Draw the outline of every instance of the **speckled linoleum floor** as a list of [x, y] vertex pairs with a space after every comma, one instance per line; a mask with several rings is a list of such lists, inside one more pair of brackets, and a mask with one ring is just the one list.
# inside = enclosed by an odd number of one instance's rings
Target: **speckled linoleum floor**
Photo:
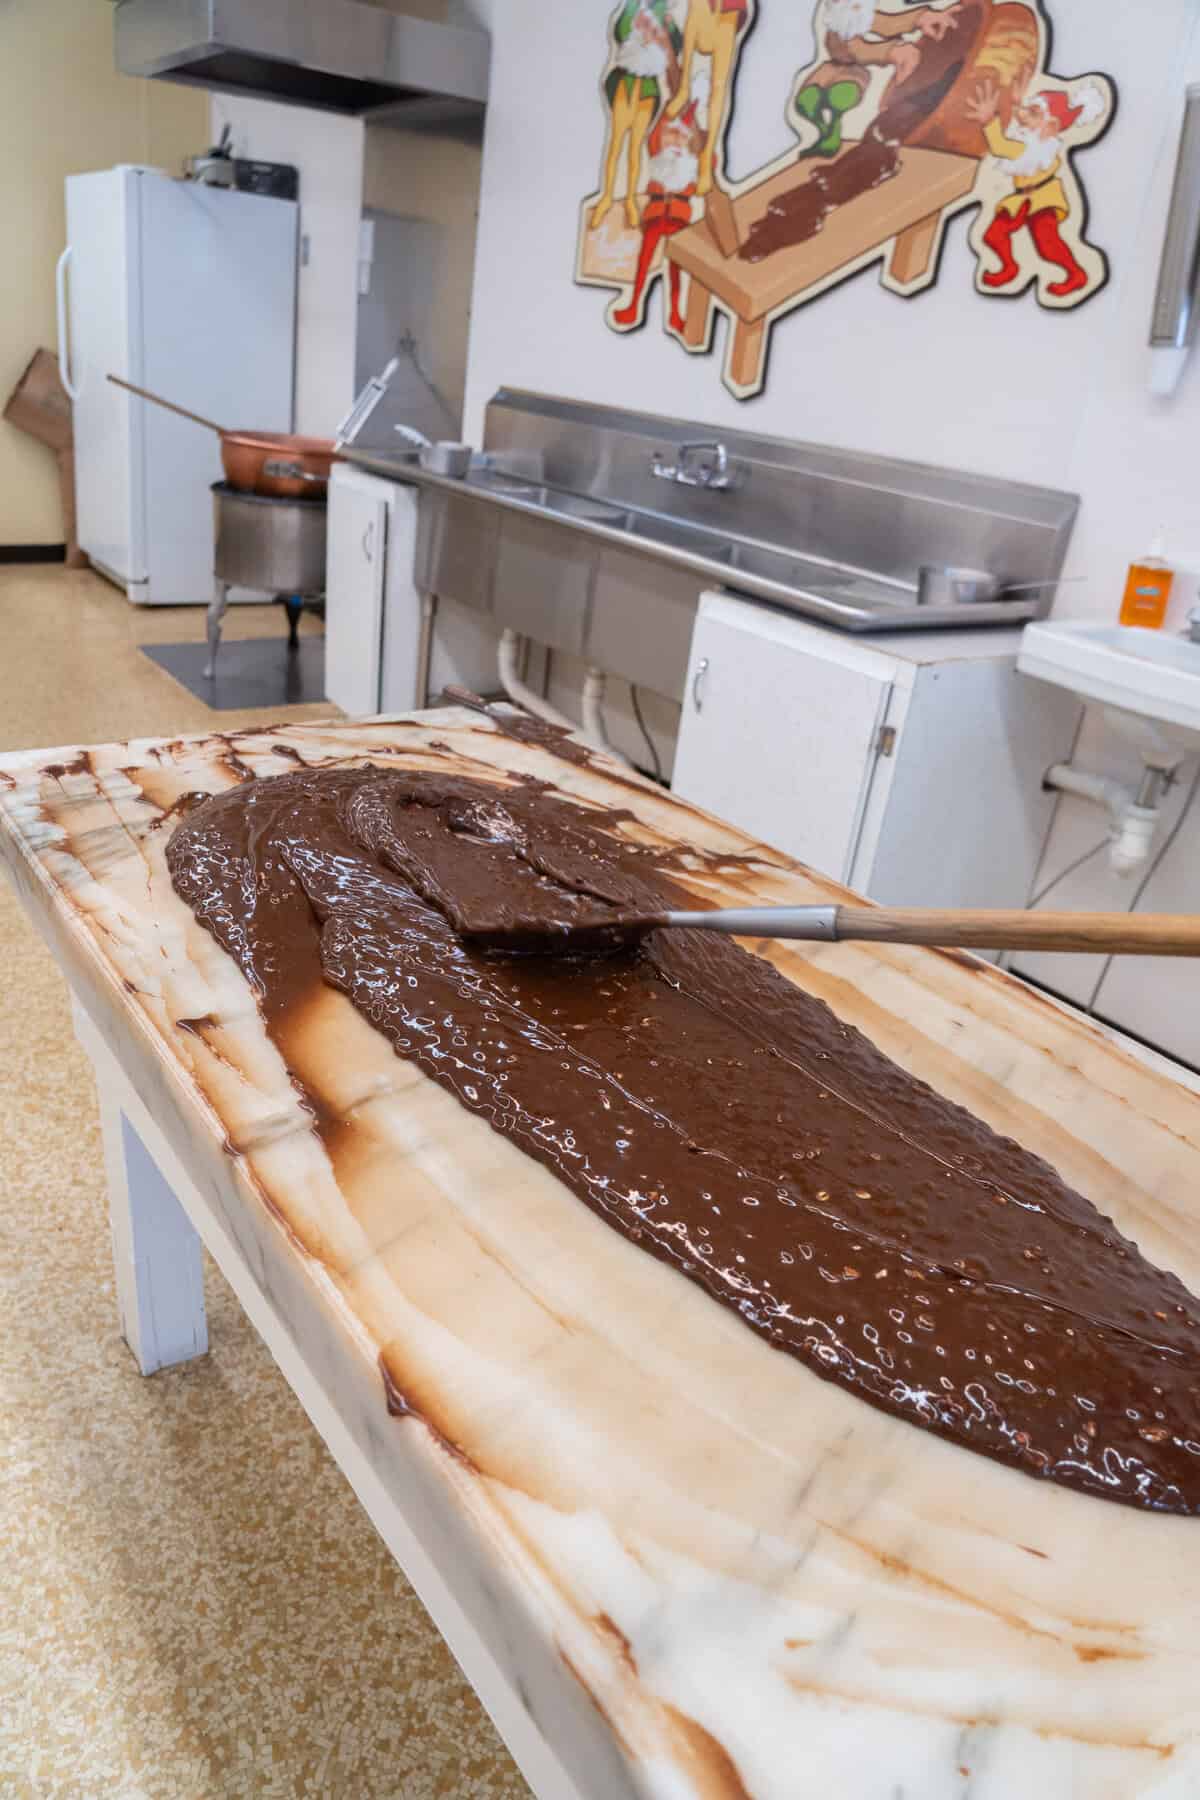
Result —
[[[2, 878], [0, 882], [0, 1466], [0, 1795], [135, 1800], [317, 1796], [512, 1799], [529, 1793], [452, 1659], [218, 1273], [205, 1268], [212, 1352], [199, 1363], [143, 1381], [118, 1334], [108, 1245], [99, 1130], [89, 1067], [72, 1036], [66, 987]], [[97, 576], [58, 567], [0, 567], [0, 750], [244, 724], [267, 715], [213, 713], [137, 652], [137, 642], [203, 638], [202, 610], [136, 610]], [[235, 608], [226, 636], [273, 636], [284, 629], [277, 609]], [[288, 715], [317, 718], [331, 709], [309, 706]]]

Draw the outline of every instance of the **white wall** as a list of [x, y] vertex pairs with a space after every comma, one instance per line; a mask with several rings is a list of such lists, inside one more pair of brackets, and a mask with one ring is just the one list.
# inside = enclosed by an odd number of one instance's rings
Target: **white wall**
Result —
[[[0, 13], [0, 118], [3, 122], [4, 167], [0, 190], [0, 227], [6, 247], [0, 285], [0, 404], [8, 396], [37, 347], [56, 347], [54, 266], [65, 242], [64, 180], [67, 175], [129, 162], [148, 163], [178, 174], [184, 155], [203, 147], [207, 128], [205, 96], [189, 88], [117, 75], [112, 60], [112, 9], [89, 0], [9, 0]], [[9, 423], [0, 421], [0, 543], [11, 546], [62, 543], [64, 530], [55, 457], [44, 446]]]
[[211, 101], [211, 138], [215, 143], [226, 120], [231, 124], [235, 155], [296, 164], [300, 173], [301, 234], [307, 242], [298, 279], [296, 395], [295, 430], [312, 435], [331, 436], [354, 396], [358, 229], [362, 204], [364, 128], [360, 120], [275, 102], [216, 94]]
[[[596, 187], [604, 124], [596, 85], [605, 52], [606, 7], [584, 25], [576, 8], [511, 0], [505, 30], [496, 35], [485, 153], [467, 404], [467, 435], [479, 434], [485, 400], [504, 383], [1078, 489], [1084, 502], [1068, 573], [1087, 573], [1087, 585], [1065, 589], [1061, 611], [1114, 615], [1126, 564], [1161, 525], [1172, 539], [1200, 543], [1194, 456], [1200, 419], [1200, 354], [1172, 405], [1147, 396], [1147, 333], [1186, 80], [1200, 76], [1196, 0], [1154, 0], [1153, 6], [1053, 0], [1055, 69], [1065, 74], [1109, 70], [1121, 90], [1117, 118], [1106, 138], [1078, 160], [1091, 203], [1091, 236], [1111, 255], [1111, 284], [1075, 314], [1050, 315], [1029, 296], [1016, 303], [975, 294], [966, 214], [951, 225], [938, 285], [910, 301], [886, 293], [871, 269], [776, 326], [766, 393], [740, 404], [720, 385], [718, 356], [691, 359], [652, 322], [643, 332], [618, 337], [603, 324], [607, 293], [571, 281], [579, 201]], [[794, 142], [782, 115], [793, 75], [809, 54], [811, 6], [765, 4], [744, 53], [728, 150], [731, 173], [739, 178]]]
[[363, 204], [429, 223], [434, 231], [433, 301], [428, 341], [417, 345], [424, 369], [455, 415], [457, 430], [463, 409], [478, 214], [481, 155], [478, 143], [372, 125], [366, 132], [363, 190]]
[[[1078, 160], [1090, 203], [1090, 235], [1110, 256], [1109, 286], [1074, 314], [1050, 315], [1028, 297], [1012, 303], [975, 294], [966, 214], [951, 224], [938, 285], [908, 302], [884, 292], [871, 269], [776, 326], [766, 393], [738, 404], [719, 381], [719, 355], [691, 359], [659, 329], [656, 296], [648, 329], [620, 338], [604, 326], [606, 291], [576, 287], [572, 280], [579, 202], [596, 187], [604, 123], [598, 92], [609, 7], [545, 6], [542, 0], [509, 0], [503, 29], [494, 40], [467, 388], [466, 435], [478, 441], [487, 398], [503, 383], [1028, 480], [1079, 491], [1082, 506], [1066, 573], [1087, 578], [1062, 590], [1057, 613], [1115, 620], [1128, 563], [1162, 529], [1170, 546], [1200, 546], [1200, 349], [1171, 403], [1150, 399], [1147, 334], [1187, 81], [1200, 79], [1200, 0], [1050, 0], [1056, 73], [1109, 72], [1119, 85], [1119, 112], [1106, 138]], [[729, 150], [730, 174], [740, 179], [793, 142], [782, 115], [793, 76], [810, 53], [812, 5], [766, 2], [743, 56]], [[1119, 965], [1099, 1008], [1200, 1064], [1200, 991], [1197, 971], [1143, 960]], [[1200, 798], [1141, 905], [1200, 908]], [[1062, 802], [1040, 880], [1046, 881], [1103, 835], [1103, 824], [1078, 801]], [[1054, 892], [1052, 905], [1129, 905], [1134, 889], [1109, 878], [1099, 856]], [[1090, 714], [1079, 755], [1136, 784], [1139, 767]], [[1098, 959], [1039, 959], [1039, 973], [1086, 1001], [1101, 971]], [[1175, 629], [1196, 599], [1197, 577], [1178, 578], [1169, 623]], [[570, 707], [571, 676], [556, 657], [550, 683], [557, 704]], [[632, 750], [636, 741], [622, 715], [619, 740]]]

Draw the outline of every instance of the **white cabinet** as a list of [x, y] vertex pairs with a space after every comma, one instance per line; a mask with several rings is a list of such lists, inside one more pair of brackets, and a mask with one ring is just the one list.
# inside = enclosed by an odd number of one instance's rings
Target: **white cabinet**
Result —
[[1017, 632], [898, 633], [852, 637], [729, 595], [703, 597], [693, 642], [673, 779], [674, 791], [828, 875], [890, 904], [1024, 905], [1051, 817], [1053, 797], [1041, 791], [1045, 768], [1069, 755], [1080, 712], [1071, 695], [1053, 693], [1015, 671]]
[[326, 592], [326, 695], [352, 718], [371, 715], [380, 711], [381, 648], [388, 517], [387, 496], [370, 487], [346, 483], [332, 490], [328, 516]]
[[[329, 489], [326, 612], [326, 694], [350, 716], [408, 711], [427, 703], [421, 666], [422, 617], [427, 601], [414, 580], [420, 490], [341, 462], [333, 469]], [[487, 692], [496, 688], [497, 634], [489, 617], [450, 602], [435, 602], [428, 691], [434, 697], [450, 682]]]
[[782, 655], [775, 637], [776, 616], [760, 608], [719, 601], [702, 607], [695, 631], [672, 786], [676, 792], [805, 862], [847, 880], [858, 843], [874, 760], [893, 684], [891, 663], [827, 632], [813, 631]]

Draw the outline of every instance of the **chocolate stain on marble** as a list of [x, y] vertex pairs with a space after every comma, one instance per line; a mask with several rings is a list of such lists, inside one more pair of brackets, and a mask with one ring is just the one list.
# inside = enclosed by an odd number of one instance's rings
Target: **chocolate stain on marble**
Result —
[[389, 1352], [386, 1348], [378, 1355], [378, 1364], [383, 1384], [387, 1411], [391, 1416], [401, 1418], [409, 1417], [418, 1422], [453, 1460], [475, 1476], [482, 1472], [468, 1451], [439, 1425], [433, 1408], [423, 1403], [420, 1397], [415, 1395], [410, 1381], [402, 1383], [393, 1373], [388, 1360]]
[[1012, 1729], [1015, 1725], [1046, 1741], [1063, 1741], [1091, 1749], [1114, 1750], [1150, 1755], [1163, 1762], [1173, 1757], [1176, 1745], [1157, 1743], [1143, 1735], [1087, 1729], [1081, 1724], [1034, 1722], [1012, 1712], [969, 1714], [950, 1707], [922, 1703], [914, 1699], [892, 1700], [879, 1693], [785, 1673], [783, 1678], [794, 1691], [870, 1713], [880, 1710], [899, 1714], [907, 1718], [920, 1717], [939, 1720], [967, 1731]]
[[738, 1312], [751, 1329], [876, 1406], [1026, 1472], [1128, 1503], [1188, 1514], [1200, 1507], [1200, 1448], [1189, 1439], [1198, 1399], [1195, 1302], [1175, 1278], [1155, 1269], [1051, 1169], [900, 1070], [810, 997], [734, 945], [695, 933], [654, 933], [636, 954], [599, 964], [491, 962], [456, 936], [540, 907], [557, 920], [578, 909], [670, 906], [684, 900], [653, 851], [620, 835], [625, 815], [580, 808], [534, 780], [507, 785], [371, 768], [278, 776], [217, 795], [177, 828], [166, 853], [175, 886], [250, 979], [277, 1044], [298, 1001], [323, 979], [344, 992], [396, 1049], [556, 1174], [601, 1218]]
[[1110, 1646], [1091, 1646], [1073, 1645], [1074, 1654], [1081, 1662], [1088, 1663], [1107, 1661], [1122, 1661], [1135, 1662], [1147, 1660], [1149, 1652]]
[[256, 770], [242, 758], [230, 742], [228, 748], [222, 753], [221, 760], [228, 771], [239, 781], [252, 781], [258, 779]]
[[87, 749], [80, 749], [74, 757], [66, 762], [52, 762], [43, 766], [41, 773], [53, 779], [60, 780], [69, 775], [95, 775], [90, 753]]
[[697, 1720], [669, 1703], [662, 1703], [662, 1709], [681, 1757], [681, 1766], [691, 1780], [698, 1800], [754, 1800], [754, 1796], [744, 1782], [734, 1760], [723, 1744]]
[[[170, 821], [187, 817], [196, 807], [211, 797], [209, 790], [187, 790], [164, 808], [159, 809], [158, 815], [144, 828], [148, 831], [157, 831]], [[142, 772], [139, 768], [126, 768], [120, 772], [128, 777], [133, 785], [138, 786], [145, 796], [146, 791], [140, 779]]]

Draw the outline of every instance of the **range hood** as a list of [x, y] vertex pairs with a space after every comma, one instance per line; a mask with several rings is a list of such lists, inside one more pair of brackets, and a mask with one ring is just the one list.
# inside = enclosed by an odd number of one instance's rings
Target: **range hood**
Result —
[[455, 125], [479, 120], [487, 95], [490, 47], [485, 31], [411, 17], [362, 0], [118, 0], [115, 9], [116, 66], [124, 74], [168, 80], [360, 116], [399, 126]]

